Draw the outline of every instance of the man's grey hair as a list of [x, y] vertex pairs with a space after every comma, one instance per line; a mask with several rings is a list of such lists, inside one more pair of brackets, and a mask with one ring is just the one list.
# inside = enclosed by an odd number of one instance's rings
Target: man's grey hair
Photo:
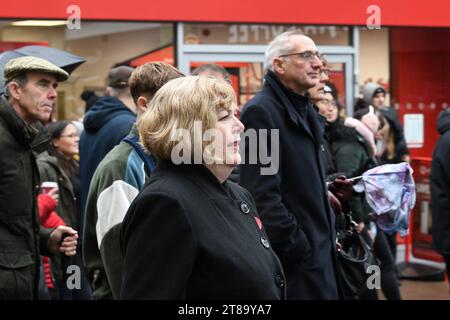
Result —
[[290, 37], [294, 35], [304, 35], [300, 30], [293, 30], [282, 33], [274, 38], [269, 44], [265, 52], [265, 59], [264, 66], [265, 70], [269, 70], [274, 71], [273, 60], [281, 55], [290, 53], [293, 49], [294, 45], [290, 41]]
[[23, 72], [10, 79], [5, 82], [4, 89], [4, 95], [6, 98], [10, 98], [11, 94], [9, 88], [9, 83], [14, 82], [16, 82], [20, 87], [24, 87], [27, 83], [28, 82], [27, 73], [25, 72]]
[[211, 64], [204, 64], [199, 66], [195, 69], [193, 70], [191, 74], [194, 75], [199, 75], [206, 71], [210, 71], [220, 73], [223, 77], [225, 81], [230, 82], [230, 75], [225, 68], [217, 64], [209, 63]]

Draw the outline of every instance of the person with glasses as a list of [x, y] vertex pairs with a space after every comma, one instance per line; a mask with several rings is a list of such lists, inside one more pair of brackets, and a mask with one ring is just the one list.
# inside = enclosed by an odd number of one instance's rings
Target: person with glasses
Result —
[[326, 166], [325, 167], [329, 189], [328, 197], [334, 212], [337, 214], [341, 213], [342, 209], [341, 202], [345, 201], [351, 196], [352, 190], [352, 183], [344, 176], [330, 174], [336, 173], [328, 137], [327, 134], [327, 127], [330, 123], [337, 119], [338, 114], [337, 110], [337, 98], [331, 93], [333, 92], [328, 81], [330, 80], [329, 75], [329, 66], [325, 56], [321, 55], [320, 58], [323, 65], [318, 84], [308, 90], [309, 99], [314, 105], [319, 114], [323, 116], [326, 120], [324, 137], [322, 142], [323, 146], [322, 152], [320, 153]]
[[[79, 163], [73, 158], [79, 153], [79, 136], [78, 131], [74, 124], [68, 121], [58, 121], [49, 123], [46, 127], [51, 137], [51, 141], [47, 150], [38, 156], [37, 161], [41, 182], [56, 182], [58, 185], [58, 191], [59, 197], [56, 212], [62, 220], [65, 226], [69, 226], [78, 231], [81, 213], [80, 208], [80, 193], [81, 185], [80, 180]], [[51, 260], [52, 277], [54, 278], [54, 283], [50, 285], [49, 289], [50, 295], [53, 299], [74, 300], [85, 300], [91, 298], [91, 291], [90, 286], [85, 275], [81, 259], [81, 251], [79, 247], [76, 255], [70, 260], [66, 258], [62, 259], [61, 255], [55, 255]], [[69, 275], [65, 272], [68, 265], [77, 265], [80, 269], [82, 273], [81, 289], [69, 290], [66, 285], [66, 280]]]
[[[297, 31], [289, 31], [279, 35], [268, 46], [265, 53], [265, 65], [267, 72], [262, 90], [244, 106], [241, 119], [247, 130], [266, 132], [276, 139], [263, 139], [261, 135], [256, 135], [260, 151], [256, 156], [248, 153], [254, 149], [249, 139], [245, 139], [245, 155], [257, 157], [257, 163], [246, 161], [240, 168], [240, 184], [252, 193], [273, 247], [284, 267], [287, 282], [287, 299], [340, 299], [336, 277], [335, 233], [335, 217], [329, 203], [325, 172], [326, 165], [321, 155], [325, 121], [314, 108], [307, 94], [308, 90], [318, 84], [323, 70], [321, 56], [313, 40]], [[260, 169], [267, 169], [261, 151], [265, 151], [278, 161], [278, 167], [273, 174], [262, 174]], [[277, 144], [274, 148], [270, 140], [276, 140]]]

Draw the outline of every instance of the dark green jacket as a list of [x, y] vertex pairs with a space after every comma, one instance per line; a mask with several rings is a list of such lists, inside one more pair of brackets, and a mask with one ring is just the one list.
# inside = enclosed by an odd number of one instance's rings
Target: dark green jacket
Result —
[[[79, 224], [77, 203], [72, 183], [68, 174], [60, 165], [57, 158], [50, 155], [47, 151], [40, 153], [37, 159], [37, 163], [40, 175], [40, 182], [48, 181], [57, 182], [58, 184], [59, 201], [55, 212], [62, 218], [66, 226], [69, 226], [78, 231]], [[55, 278], [59, 280], [63, 280], [63, 269], [66, 264], [70, 264], [71, 259], [67, 256], [63, 265], [62, 257], [65, 257], [61, 254], [55, 254], [52, 258], [52, 271]]]
[[[338, 124], [335, 124], [336, 128], [330, 133], [331, 137], [331, 147], [334, 161], [337, 172], [343, 174], [348, 178], [359, 176], [365, 171], [371, 168], [375, 161], [369, 155], [369, 145], [365, 140], [362, 135], [357, 132], [354, 128], [345, 127], [343, 123]], [[349, 208], [352, 212], [352, 216], [355, 222], [369, 222], [369, 214], [371, 210], [366, 201], [364, 193], [359, 194], [355, 192], [349, 201]]]
[[[41, 182], [48, 181], [57, 182], [58, 184], [59, 201], [56, 210], [57, 214], [63, 219], [66, 225], [71, 227], [76, 230], [78, 230], [78, 212], [75, 195], [72, 183], [68, 174], [60, 165], [57, 158], [51, 155], [47, 152], [42, 152], [37, 158], [37, 163], [39, 170]], [[77, 163], [75, 167], [79, 167]]]
[[36, 199], [39, 189], [39, 176], [34, 153], [45, 148], [49, 140], [46, 134], [36, 126], [26, 125], [4, 98], [0, 96], [0, 247], [0, 299], [32, 299], [37, 297], [37, 292], [39, 276], [39, 253], [48, 254], [46, 247], [51, 230], [40, 228]]

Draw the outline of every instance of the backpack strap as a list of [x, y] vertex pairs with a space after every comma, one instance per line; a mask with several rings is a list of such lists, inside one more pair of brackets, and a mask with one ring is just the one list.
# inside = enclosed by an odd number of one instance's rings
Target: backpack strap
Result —
[[128, 136], [124, 138], [121, 140], [129, 144], [130, 144], [137, 153], [144, 163], [146, 170], [149, 174], [154, 171], [154, 170], [156, 166], [156, 162], [152, 155], [150, 154], [145, 153], [145, 152], [142, 147], [139, 143], [139, 139], [138, 136]]

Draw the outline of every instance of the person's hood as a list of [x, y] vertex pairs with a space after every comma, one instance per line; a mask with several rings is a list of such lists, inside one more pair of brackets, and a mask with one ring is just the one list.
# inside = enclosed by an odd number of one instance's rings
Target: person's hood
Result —
[[364, 139], [364, 141], [370, 157], [372, 157], [375, 153], [376, 155], [376, 146], [375, 142], [374, 135], [366, 125], [359, 120], [349, 117], [347, 119], [346, 117], [344, 124], [348, 127], [354, 128]]
[[107, 122], [121, 114], [134, 114], [129, 108], [118, 99], [114, 97], [106, 96], [108, 97], [103, 97], [98, 100], [86, 114], [83, 121], [84, 129], [88, 132], [95, 132], [102, 128]]
[[47, 149], [49, 145], [51, 140], [51, 136], [47, 129], [45, 128], [41, 122], [37, 122], [29, 126], [35, 133], [34, 132], [34, 137], [30, 145], [33, 151], [37, 154], [44, 152]]
[[49, 154], [48, 151], [44, 151], [37, 156], [37, 161], [47, 163], [54, 166], [54, 167], [58, 167], [58, 159], [55, 157]]
[[371, 104], [372, 104], [372, 99], [375, 92], [378, 88], [384, 89], [382, 86], [377, 83], [373, 82], [372, 82], [365, 84], [363, 91], [363, 98], [366, 103]]
[[447, 110], [442, 111], [439, 116], [437, 122], [437, 129], [439, 133], [441, 135], [450, 130], [450, 109], [445, 109]]

